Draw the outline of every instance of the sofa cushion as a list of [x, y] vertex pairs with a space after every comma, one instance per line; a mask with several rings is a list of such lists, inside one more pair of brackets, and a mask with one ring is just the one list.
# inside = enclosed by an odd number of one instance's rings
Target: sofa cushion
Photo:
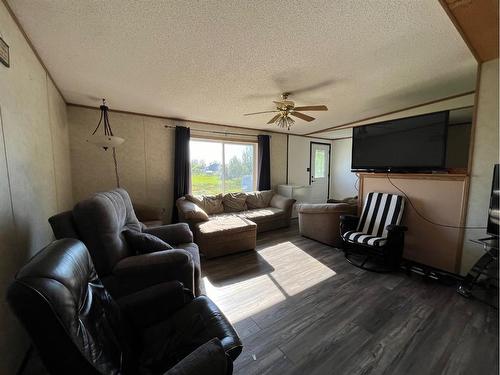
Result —
[[245, 211], [237, 214], [237, 216], [253, 221], [257, 223], [266, 221], [271, 220], [275, 220], [286, 215], [284, 210], [272, 207], [266, 207], [268, 208], [254, 209]]
[[173, 249], [173, 247], [159, 238], [153, 235], [127, 229], [122, 232], [125, 238], [130, 249], [137, 254], [144, 254], [153, 252]]
[[223, 200], [224, 212], [239, 212], [247, 210], [247, 203], [246, 205], [247, 193], [229, 193], [224, 195]]
[[197, 232], [198, 235], [205, 238], [217, 237], [248, 231], [256, 231], [256, 224], [253, 222], [244, 218], [236, 216], [235, 214], [221, 214], [219, 215], [212, 215], [208, 221], [196, 224]]
[[263, 208], [268, 207], [272, 198], [274, 194], [274, 192], [270, 190], [266, 191], [259, 191], [248, 193], [247, 194], [247, 198], [246, 202], [248, 207], [248, 209], [252, 209]]
[[188, 194], [184, 197], [188, 200], [194, 203], [202, 209], [206, 214], [211, 215], [225, 212], [222, 202], [223, 199], [222, 194], [220, 194], [213, 196], [207, 196], [203, 195], [199, 196]]

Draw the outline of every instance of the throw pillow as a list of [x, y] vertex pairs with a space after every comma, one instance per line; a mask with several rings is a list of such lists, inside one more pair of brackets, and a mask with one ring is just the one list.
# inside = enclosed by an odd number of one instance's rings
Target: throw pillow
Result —
[[196, 204], [192, 202], [189, 201], [188, 204], [184, 204], [182, 209], [182, 213], [184, 217], [185, 220], [195, 223], [200, 222], [206, 221], [210, 220], [206, 212], [200, 207]]
[[131, 250], [137, 254], [145, 254], [160, 251], [173, 249], [174, 248], [159, 238], [153, 235], [132, 230], [128, 229], [122, 232], [128, 245]]
[[185, 198], [199, 206], [202, 209], [209, 215], [216, 214], [224, 212], [224, 208], [222, 202], [223, 199], [222, 194], [220, 194], [213, 196], [198, 196], [187, 194]]
[[262, 208], [268, 207], [272, 198], [274, 194], [273, 191], [269, 190], [267, 191], [260, 191], [249, 193], [247, 194], [247, 198], [246, 202], [249, 209], [253, 209]]
[[239, 212], [247, 210], [247, 206], [246, 202], [247, 196], [245, 193], [229, 193], [223, 196], [223, 200], [224, 212]]

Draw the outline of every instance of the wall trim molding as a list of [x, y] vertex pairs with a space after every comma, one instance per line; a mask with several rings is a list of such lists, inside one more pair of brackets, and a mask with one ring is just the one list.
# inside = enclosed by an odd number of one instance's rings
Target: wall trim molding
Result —
[[[240, 126], [223, 124], [211, 122], [207, 122], [187, 119], [172, 117], [156, 115], [138, 112], [127, 111], [123, 110], [109, 109], [109, 112], [119, 113], [124, 114], [137, 116], [141, 116], [158, 119], [174, 121], [185, 122], [196, 124], [217, 126], [249, 131], [275, 134], [284, 135], [282, 136], [290, 135], [299, 136], [308, 138], [321, 139], [330, 141], [330, 138], [311, 136], [289, 132], [280, 132], [272, 130], [268, 130], [251, 128]], [[67, 106], [82, 108], [86, 109], [99, 110], [99, 108], [97, 107], [67, 102]]]
[[370, 120], [389, 115], [420, 107], [437, 103], [442, 101], [449, 100], [469, 95], [474, 94], [476, 90], [472, 90], [467, 92], [453, 95], [442, 98], [429, 101], [423, 103], [384, 113], [363, 118], [357, 120], [342, 124], [333, 126], [322, 130], [319, 130], [305, 134], [306, 136], [310, 136], [314, 134], [319, 134], [330, 131], [350, 126], [359, 122]]

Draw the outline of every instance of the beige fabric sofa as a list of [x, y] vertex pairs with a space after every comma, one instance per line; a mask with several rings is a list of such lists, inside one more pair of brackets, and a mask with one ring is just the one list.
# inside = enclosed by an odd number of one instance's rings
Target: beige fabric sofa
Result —
[[344, 203], [327, 203], [325, 204], [300, 204], [298, 208], [299, 229], [301, 235], [335, 247], [342, 247], [342, 242], [340, 235], [340, 215], [354, 215], [357, 211], [357, 206]]
[[189, 224], [194, 234], [195, 241], [204, 255], [208, 258], [254, 249], [256, 244], [256, 233], [289, 226], [292, 212], [292, 206], [296, 200], [287, 198], [270, 191], [248, 193], [230, 193], [225, 195], [209, 196], [197, 196], [187, 195], [178, 199], [176, 203], [179, 213], [180, 220]]

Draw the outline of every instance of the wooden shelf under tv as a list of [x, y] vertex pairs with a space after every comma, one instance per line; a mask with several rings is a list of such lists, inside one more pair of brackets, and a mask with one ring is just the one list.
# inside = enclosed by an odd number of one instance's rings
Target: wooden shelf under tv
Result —
[[[434, 222], [459, 227], [464, 227], [468, 192], [468, 174], [432, 173], [389, 173], [390, 181], [406, 193], [420, 214]], [[403, 218], [403, 224], [409, 228], [405, 238], [404, 258], [450, 272], [459, 273], [461, 261], [463, 238], [464, 233], [462, 228], [450, 228], [434, 225], [421, 218], [407, 201]], [[387, 177], [387, 173], [377, 173], [363, 172], [358, 174], [360, 178], [359, 190], [360, 202], [359, 211], [361, 209], [365, 195], [371, 191], [391, 193], [402, 195], [391, 183]]]

